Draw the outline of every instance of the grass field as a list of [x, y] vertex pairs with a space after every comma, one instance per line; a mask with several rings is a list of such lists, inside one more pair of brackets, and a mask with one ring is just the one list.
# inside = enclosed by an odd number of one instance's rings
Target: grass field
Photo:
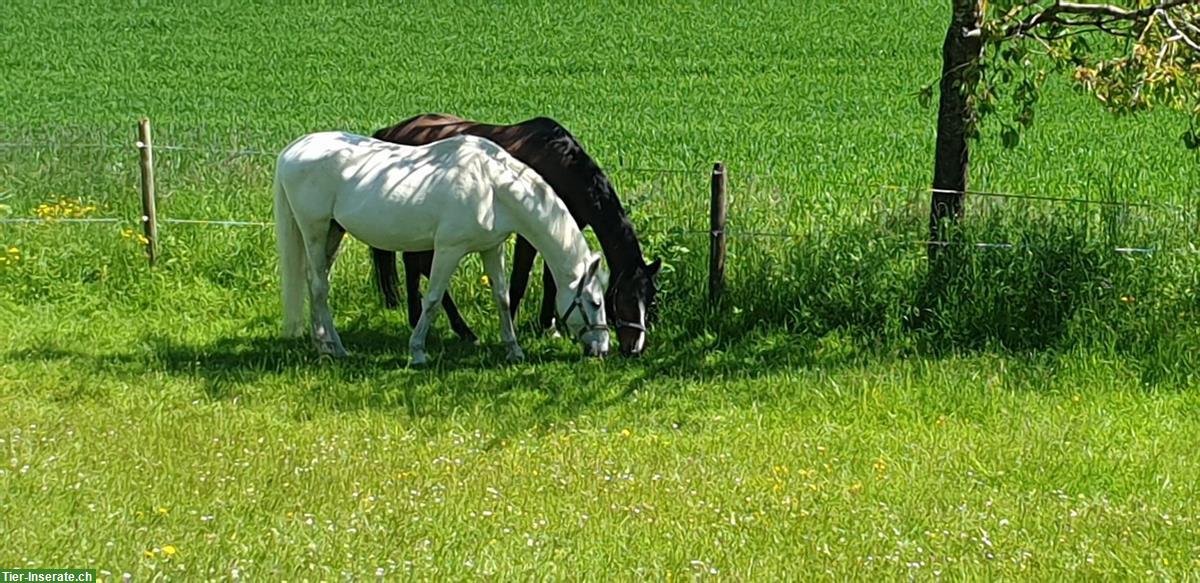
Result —
[[[1200, 165], [1178, 142], [1187, 120], [1166, 112], [1115, 119], [1061, 82], [1051, 82], [1035, 127], [1014, 151], [986, 138], [973, 153], [974, 188], [1155, 207], [973, 198], [968, 240], [1016, 243], [1017, 249], [963, 252], [956, 269], [931, 271], [924, 258], [924, 197], [932, 167], [934, 112], [921, 108], [913, 92], [937, 75], [948, 3], [914, 0], [863, 3], [622, 3], [452, 2], [334, 6], [265, 2], [15, 2], [0, 6], [0, 143], [35, 145], [0, 148], [0, 202], [15, 216], [120, 217], [121, 224], [0, 224], [0, 567], [89, 567], [113, 577], [248, 580], [420, 579], [933, 578], [1185, 578], [1200, 570], [1199, 480], [1200, 270], [1195, 252]], [[528, 302], [519, 331], [529, 362], [507, 366], [479, 266], [468, 261], [452, 287], [484, 345], [463, 346], [439, 323], [428, 370], [407, 369], [408, 326], [374, 297], [363, 245], [349, 244], [336, 269], [331, 303], [352, 358], [336, 363], [318, 359], [307, 342], [281, 342], [272, 229], [163, 224], [161, 264], [148, 269], [131, 220], [139, 213], [137, 153], [131, 146], [137, 117], [151, 116], [160, 148], [157, 163], [161, 218], [270, 221], [272, 153], [302, 133], [333, 128], [367, 132], [428, 110], [499, 122], [549, 114], [572, 130], [614, 179], [652, 258], [664, 257], [663, 310], [645, 359], [583, 362], [572, 345], [537, 334]], [[721, 312], [705, 305], [707, 174], [717, 159], [730, 167], [730, 288]], [[1158, 248], [1154, 254], [1121, 255], [1113, 247]], [[269, 153], [230, 157], [239, 148]]]

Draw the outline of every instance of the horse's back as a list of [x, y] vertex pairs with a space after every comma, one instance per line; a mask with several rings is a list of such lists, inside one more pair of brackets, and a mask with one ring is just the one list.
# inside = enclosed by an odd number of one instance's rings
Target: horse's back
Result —
[[429, 113], [415, 116], [392, 126], [380, 129], [373, 134], [373, 138], [399, 144], [414, 146], [425, 145], [464, 133], [475, 124], [467, 120], [446, 114]]
[[[443, 174], [461, 171], [471, 168], [471, 162], [478, 158], [495, 159], [505, 155], [503, 148], [485, 139], [468, 135], [459, 135], [422, 146], [410, 146], [388, 142], [345, 132], [320, 132], [304, 136], [294, 141], [281, 152], [277, 161], [277, 172], [289, 173], [300, 170], [311, 171], [319, 167], [338, 174], [339, 178], [347, 182], [357, 182], [377, 173], [387, 174], [406, 173], [416, 170], [425, 170]], [[365, 172], [369, 167], [373, 172]]]
[[314, 226], [333, 219], [351, 234], [374, 247], [395, 250], [423, 250], [432, 248], [440, 236], [471, 240], [495, 229], [494, 195], [496, 186], [504, 186], [515, 180], [511, 162], [502, 148], [486, 139], [463, 135], [419, 147], [398, 145], [348, 133], [324, 132], [302, 137], [280, 153], [277, 176], [298, 216], [312, 217]]

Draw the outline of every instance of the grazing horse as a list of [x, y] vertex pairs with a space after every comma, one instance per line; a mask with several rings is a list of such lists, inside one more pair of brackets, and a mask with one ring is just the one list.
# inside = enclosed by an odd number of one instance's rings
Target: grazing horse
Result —
[[492, 285], [493, 296], [500, 314], [500, 332], [511, 362], [525, 358], [516, 338], [510, 311], [503, 262], [504, 241], [516, 231], [540, 250], [559, 288], [555, 301], [561, 321], [590, 356], [603, 356], [609, 348], [599, 256], [591, 253], [582, 233], [564, 205], [540, 176], [493, 142], [475, 136], [459, 136], [420, 147], [397, 145], [347, 133], [329, 132], [306, 135], [289, 145], [278, 157], [274, 186], [276, 227], [281, 265], [285, 336], [303, 336], [305, 272], [309, 289], [312, 336], [319, 352], [337, 357], [347, 354], [335, 329], [328, 303], [330, 269], [345, 232], [373, 247], [393, 251], [432, 251], [430, 284], [410, 340], [412, 364], [426, 363], [425, 339], [453, 273], [466, 253], [479, 252]]
[[[563, 201], [580, 228], [592, 225], [613, 276], [607, 291], [606, 306], [623, 354], [638, 355], [645, 349], [648, 320], [655, 312], [656, 280], [662, 260], [646, 264], [634, 228], [607, 177], [571, 134], [561, 125], [549, 118], [536, 118], [513, 125], [482, 124], [447, 115], [425, 114], [375, 132], [375, 139], [409, 145], [420, 145], [461, 134], [481, 136], [497, 143], [544, 178]], [[514, 319], [527, 287], [529, 276], [537, 250], [525, 237], [518, 237], [514, 254], [510, 305]], [[431, 258], [427, 253], [406, 253], [404, 257], [410, 323], [415, 324], [421, 313], [419, 304], [419, 277], [430, 273]], [[396, 262], [395, 253], [381, 249], [372, 249], [376, 278], [389, 309], [398, 306]], [[539, 322], [545, 328], [553, 327], [556, 287], [549, 269], [543, 269], [543, 299]], [[462, 319], [450, 296], [446, 294], [443, 301], [453, 329], [462, 339], [473, 340], [474, 334]]]

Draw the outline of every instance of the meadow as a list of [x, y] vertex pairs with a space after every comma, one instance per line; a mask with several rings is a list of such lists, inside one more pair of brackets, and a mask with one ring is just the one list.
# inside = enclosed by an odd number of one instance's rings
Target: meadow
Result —
[[[0, 567], [94, 567], [106, 578], [194, 580], [470, 579], [1089, 578], [1185, 578], [1200, 569], [1199, 461], [1200, 273], [1196, 244], [1200, 163], [1178, 140], [1188, 121], [1167, 111], [1115, 118], [1062, 81], [1051, 80], [1031, 133], [1011, 151], [990, 135], [974, 146], [972, 188], [1090, 202], [971, 197], [963, 239], [1015, 247], [954, 249], [953, 267], [930, 269], [923, 246], [936, 117], [914, 94], [937, 75], [949, 4], [941, 1], [712, 3], [677, 1], [586, 3], [444, 1], [398, 4], [245, 2], [15, 2], [0, 7], [0, 201], [11, 218], [116, 217], [118, 223], [2, 223], [0, 236]], [[577, 348], [534, 329], [535, 288], [518, 323], [528, 362], [507, 366], [479, 265], [468, 260], [451, 288], [483, 344], [464, 347], [439, 321], [427, 370], [407, 368], [408, 325], [375, 297], [364, 245], [349, 243], [335, 267], [331, 304], [351, 357], [342, 363], [319, 359], [307, 342], [282, 342], [272, 228], [163, 223], [160, 264], [148, 268], [134, 219], [139, 213], [135, 120], [148, 115], [155, 125], [160, 218], [270, 221], [273, 153], [306, 131], [341, 129], [364, 133], [431, 110], [500, 123], [547, 115], [566, 125], [610, 174], [645, 243], [646, 259], [664, 258], [660, 317], [641, 360], [580, 361]], [[718, 159], [730, 168], [730, 273], [724, 305], [706, 305], [708, 172]]]

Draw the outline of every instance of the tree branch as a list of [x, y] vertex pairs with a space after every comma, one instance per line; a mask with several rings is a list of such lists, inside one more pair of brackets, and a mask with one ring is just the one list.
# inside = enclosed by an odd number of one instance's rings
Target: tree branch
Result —
[[[1172, 38], [1177, 38], [1183, 42], [1194, 51], [1200, 52], [1200, 43], [1198, 43], [1182, 31], [1174, 22], [1166, 11], [1162, 9], [1159, 13], [1164, 21], [1170, 29], [1176, 33], [1176, 36]], [[1184, 23], [1190, 26], [1190, 23]]]
[[[1134, 22], [1147, 19], [1156, 13], [1191, 4], [1197, 4], [1197, 0], [1164, 0], [1152, 6], [1136, 10], [1131, 10], [1108, 4], [1087, 4], [1057, 0], [1054, 4], [1038, 12], [1011, 26], [1005, 30], [1005, 37], [1020, 36], [1047, 24], [1058, 24], [1062, 26], [1095, 26], [1104, 30], [1103, 25], [1110, 25], [1117, 22]], [[1086, 21], [1065, 20], [1059, 15], [1089, 16], [1094, 18]]]

